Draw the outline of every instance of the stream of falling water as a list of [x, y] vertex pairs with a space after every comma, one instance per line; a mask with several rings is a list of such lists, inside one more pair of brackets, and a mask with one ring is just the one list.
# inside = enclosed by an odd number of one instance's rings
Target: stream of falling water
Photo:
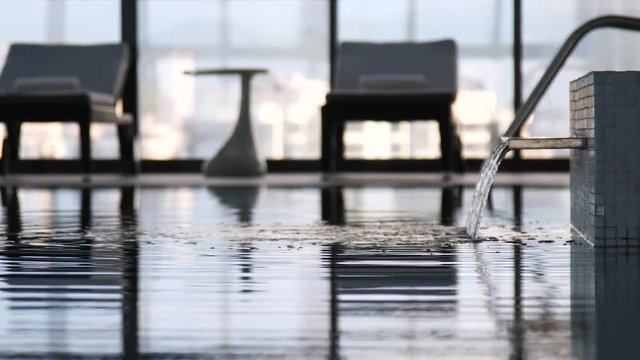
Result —
[[476, 238], [482, 214], [486, 204], [490, 190], [495, 178], [500, 164], [509, 150], [509, 141], [505, 140], [498, 145], [493, 151], [489, 159], [484, 164], [481, 171], [479, 180], [476, 186], [475, 191], [467, 219], [466, 226], [466, 232], [472, 239]]

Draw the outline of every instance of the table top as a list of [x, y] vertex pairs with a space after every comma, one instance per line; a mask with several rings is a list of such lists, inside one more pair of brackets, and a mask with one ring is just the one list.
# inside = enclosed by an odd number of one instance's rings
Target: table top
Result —
[[203, 68], [201, 69], [196, 69], [184, 71], [184, 74], [189, 75], [227, 75], [238, 74], [242, 75], [247, 74], [255, 74], [266, 73], [269, 71], [264, 68]]

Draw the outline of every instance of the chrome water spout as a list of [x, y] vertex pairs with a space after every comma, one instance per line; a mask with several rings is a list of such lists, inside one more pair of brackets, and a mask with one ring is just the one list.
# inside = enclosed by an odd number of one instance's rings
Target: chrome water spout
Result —
[[587, 146], [587, 138], [570, 137], [564, 138], [527, 138], [507, 137], [503, 137], [502, 140], [508, 142], [507, 150], [539, 149], [585, 149]]

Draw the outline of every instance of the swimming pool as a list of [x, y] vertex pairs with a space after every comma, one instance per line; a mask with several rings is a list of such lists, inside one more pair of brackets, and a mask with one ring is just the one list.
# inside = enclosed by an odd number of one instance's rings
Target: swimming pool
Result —
[[50, 358], [267, 359], [271, 358], [320, 359], [462, 359], [562, 359], [623, 358], [634, 354], [637, 347], [631, 339], [639, 328], [640, 268], [637, 254], [596, 251], [571, 239], [569, 231], [569, 196], [567, 188], [496, 187], [480, 233], [484, 241], [470, 241], [462, 231], [473, 188], [400, 186], [368, 186], [338, 187], [219, 186], [215, 187], [25, 188], [5, 191], [0, 256], [0, 358]]

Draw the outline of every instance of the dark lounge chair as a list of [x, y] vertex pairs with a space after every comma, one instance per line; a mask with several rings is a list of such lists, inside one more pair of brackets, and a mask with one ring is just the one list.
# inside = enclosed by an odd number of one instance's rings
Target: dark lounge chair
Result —
[[81, 46], [72, 45], [56, 45], [12, 44], [0, 76], [0, 120], [6, 125], [7, 135], [2, 148], [3, 165], [5, 172], [10, 171], [12, 162], [18, 159], [21, 125], [25, 122], [74, 122], [79, 125], [82, 172], [91, 173], [91, 158], [90, 127], [93, 122], [111, 123], [117, 126], [123, 172], [134, 173], [136, 169], [133, 151], [134, 131], [133, 117], [129, 114], [119, 114], [116, 106], [121, 96], [129, 63], [129, 50], [125, 44], [112, 44]]
[[326, 98], [326, 103], [322, 108], [322, 168], [324, 172], [335, 172], [338, 168], [338, 163], [344, 159], [343, 134], [346, 120], [359, 120], [405, 121], [410, 120], [435, 120], [439, 122], [443, 168], [447, 173], [462, 170], [461, 146], [452, 117], [451, 106], [456, 97], [457, 87], [457, 59], [455, 42], [449, 40], [433, 42], [412, 43], [380, 43], [346, 42], [341, 44], [337, 53], [337, 64], [334, 87]]

